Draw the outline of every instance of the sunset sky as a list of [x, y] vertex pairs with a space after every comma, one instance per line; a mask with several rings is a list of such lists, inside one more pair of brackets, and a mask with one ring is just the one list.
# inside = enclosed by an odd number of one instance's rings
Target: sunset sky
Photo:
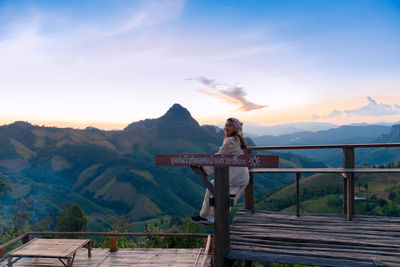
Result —
[[244, 121], [267, 125], [304, 121], [329, 122], [339, 124], [359, 122], [400, 122], [400, 0], [323, 0], [195, 1], [67, 0], [49, 1], [0, 0], [0, 125], [20, 120], [39, 125], [85, 127], [90, 125], [106, 129], [121, 129], [133, 121], [160, 117], [176, 102], [186, 107], [200, 124], [216, 124], [228, 117], [237, 117]]

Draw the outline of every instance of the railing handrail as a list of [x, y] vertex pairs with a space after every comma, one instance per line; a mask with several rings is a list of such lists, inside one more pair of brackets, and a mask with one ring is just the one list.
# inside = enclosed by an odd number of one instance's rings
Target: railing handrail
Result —
[[305, 145], [283, 146], [266, 146], [248, 147], [247, 150], [280, 150], [301, 149], [333, 149], [354, 148], [362, 148], [383, 147], [400, 147], [400, 143], [375, 143], [371, 144], [343, 144], [321, 145]]
[[209, 234], [195, 233], [144, 233], [126, 232], [122, 233], [110, 232], [28, 232], [25, 234], [34, 235], [45, 235], [68, 236], [128, 236], [139, 237], [143, 236], [154, 237], [172, 237], [193, 238], [207, 238]]
[[0, 245], [0, 259], [6, 257], [6, 255], [4, 252], [5, 249], [10, 246], [21, 240], [25, 243], [28, 242], [31, 236], [43, 236], [41, 235], [50, 236], [105, 236], [109, 237], [122, 236], [132, 236], [139, 237], [143, 236], [150, 237], [169, 237], [192, 238], [205, 238], [209, 239], [214, 236], [210, 234], [194, 233], [137, 233], [127, 232], [123, 233], [109, 232], [27, 232], [20, 235], [12, 240]]
[[245, 191], [245, 208], [250, 209], [254, 212], [254, 184], [252, 181], [252, 175], [256, 173], [296, 173], [297, 214], [299, 217], [299, 182], [302, 173], [342, 173], [343, 179], [343, 213], [347, 215], [348, 220], [352, 220], [352, 216], [354, 213], [354, 177], [355, 173], [399, 173], [400, 168], [355, 168], [355, 148], [363, 148], [384, 147], [388, 148], [395, 147], [400, 147], [400, 143], [374, 143], [370, 144], [342, 144], [320, 145], [305, 145], [283, 146], [273, 146], [251, 147], [247, 147], [247, 153], [257, 150], [266, 150], [270, 151], [277, 150], [313, 149], [342, 149], [343, 153], [343, 168], [285, 168], [269, 169], [265, 168], [255, 169], [250, 169], [250, 182], [248, 187], [249, 189]]
[[357, 168], [330, 168], [325, 168], [257, 168], [249, 169], [249, 173], [400, 173], [400, 168], [361, 168], [363, 167]]
[[2, 250], [25, 238], [28, 234], [29, 233], [26, 233], [22, 234], [12, 240], [9, 241], [0, 245], [0, 250]]

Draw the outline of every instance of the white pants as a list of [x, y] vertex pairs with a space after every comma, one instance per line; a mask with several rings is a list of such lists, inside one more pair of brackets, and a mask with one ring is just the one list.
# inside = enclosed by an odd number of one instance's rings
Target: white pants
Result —
[[[249, 181], [249, 173], [247, 167], [229, 167], [229, 181], [230, 189], [235, 188], [239, 188], [235, 196], [234, 201], [234, 206], [245, 189]], [[206, 189], [202, 207], [200, 212], [200, 216], [206, 218], [210, 221], [214, 222], [214, 207], [209, 205], [209, 200], [212, 195], [210, 191]], [[203, 167], [205, 171], [209, 174], [213, 172], [213, 168], [209, 167]], [[214, 179], [210, 182], [214, 185]]]

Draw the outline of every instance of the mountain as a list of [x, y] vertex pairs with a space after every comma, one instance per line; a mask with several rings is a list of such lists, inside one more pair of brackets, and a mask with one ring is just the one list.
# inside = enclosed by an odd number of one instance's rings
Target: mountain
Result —
[[[266, 126], [254, 123], [244, 122], [244, 133], [246, 136], [253, 137], [267, 135], [277, 136], [280, 135], [289, 134], [302, 131], [310, 131], [312, 132], [316, 131], [325, 130], [338, 127], [338, 125], [333, 124], [329, 123], [309, 122], [301, 122], [282, 124], [274, 125], [270, 126]], [[225, 122], [216, 125], [223, 128]]]
[[[268, 136], [252, 137], [253, 140], [257, 146], [284, 146], [307, 145], [345, 144], [375, 143], [378, 142], [391, 142], [389, 139], [394, 137], [383, 137], [391, 131], [391, 127], [384, 125], [371, 125], [351, 126], [347, 125], [331, 129], [314, 132], [298, 132], [291, 134], [276, 136]], [[312, 150], [291, 150], [289, 151], [318, 161], [322, 161], [331, 166], [342, 166], [342, 151], [339, 149], [314, 149]], [[382, 158], [383, 161], [366, 160], [362, 160], [359, 156], [359, 151], [357, 151], [356, 156], [357, 164], [371, 163], [375, 164], [379, 164], [386, 161]], [[381, 139], [378, 138], [382, 135]]]
[[[364, 164], [373, 165], [379, 165], [400, 160], [400, 149], [398, 146], [393, 148], [376, 148], [364, 149], [357, 153], [356, 157], [356, 163], [360, 165]], [[400, 124], [392, 126], [388, 134], [383, 134], [379, 137], [374, 139], [372, 143], [400, 143]]]
[[275, 146], [298, 145], [334, 144], [339, 144], [362, 143], [369, 142], [375, 139], [381, 135], [389, 132], [391, 128], [390, 126], [379, 125], [351, 126], [346, 125], [335, 128], [313, 132], [309, 131], [294, 132], [296, 133], [274, 136], [270, 135], [255, 137], [253, 137], [253, 141], [259, 146]]
[[[75, 201], [82, 205], [91, 220], [100, 220], [106, 214], [125, 217], [130, 221], [147, 219], [162, 215], [189, 216], [197, 212], [201, 206], [205, 187], [189, 168], [154, 166], [155, 154], [174, 153], [216, 153], [224, 137], [223, 131], [215, 126], [207, 125], [200, 126], [187, 109], [176, 103], [162, 117], [130, 123], [123, 131], [105, 131], [90, 127], [83, 130], [68, 128], [42, 127], [32, 125], [26, 122], [18, 122], [0, 127], [0, 167], [9, 172], [6, 179], [12, 181], [13, 193], [3, 195], [0, 199], [6, 208], [21, 199], [31, 198], [38, 203], [46, 203], [40, 214], [52, 214], [54, 207], [59, 206], [64, 202]], [[294, 179], [289, 175], [258, 175], [256, 181], [256, 193]], [[287, 153], [280, 153], [282, 166], [312, 166], [319, 167], [325, 164]], [[248, 145], [255, 144], [248, 138]], [[104, 209], [104, 212], [99, 211], [99, 207]]]

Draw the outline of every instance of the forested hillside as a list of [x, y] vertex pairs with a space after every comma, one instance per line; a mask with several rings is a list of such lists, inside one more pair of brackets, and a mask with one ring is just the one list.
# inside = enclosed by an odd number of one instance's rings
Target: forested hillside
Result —
[[[2, 220], [11, 220], [16, 203], [27, 200], [32, 214], [31, 223], [45, 219], [48, 216], [55, 218], [64, 203], [73, 202], [80, 204], [89, 216], [89, 225], [98, 225], [114, 216], [121, 216], [131, 221], [153, 218], [163, 215], [180, 216], [189, 216], [197, 212], [201, 205], [204, 191], [204, 187], [199, 180], [192, 172], [190, 168], [172, 167], [159, 167], [154, 165], [155, 154], [164, 153], [215, 153], [221, 145], [224, 135], [222, 130], [214, 126], [205, 125], [201, 126], [193, 119], [188, 110], [175, 103], [166, 114], [156, 119], [148, 119], [130, 124], [123, 131], [105, 131], [90, 127], [84, 130], [68, 128], [56, 128], [35, 126], [25, 122], [18, 122], [0, 127], [0, 179], [8, 181], [10, 190], [6, 191], [1, 198], [4, 215]], [[259, 175], [256, 181], [256, 192], [263, 192], [270, 188], [284, 184], [293, 178], [289, 175]], [[325, 165], [288, 153], [281, 153], [281, 166], [288, 166], [320, 167]], [[249, 138], [249, 145], [254, 145]]]

